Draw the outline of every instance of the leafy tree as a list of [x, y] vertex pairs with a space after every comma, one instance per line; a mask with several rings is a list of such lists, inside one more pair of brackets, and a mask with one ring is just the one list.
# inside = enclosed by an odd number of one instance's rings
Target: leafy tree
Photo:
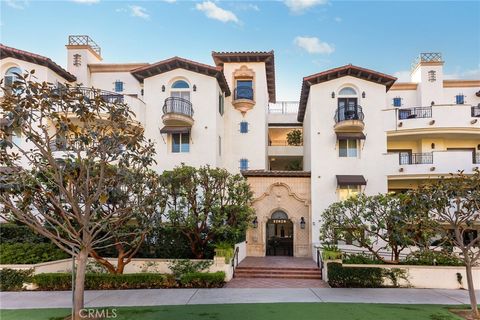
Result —
[[159, 175], [153, 171], [145, 170], [143, 168], [139, 170], [124, 170], [122, 179], [118, 179], [116, 185], [112, 185], [108, 192], [108, 199], [105, 203], [101, 204], [106, 212], [114, 213], [122, 208], [131, 207], [130, 222], [125, 225], [122, 221], [120, 226], [113, 228], [111, 232], [112, 237], [110, 249], [113, 249], [112, 255], [117, 259], [115, 264], [111, 262], [102, 254], [102, 249], [98, 250], [93, 247], [89, 254], [94, 258], [111, 273], [122, 274], [125, 267], [139, 251], [144, 243], [146, 237], [161, 220], [160, 213], [164, 210], [166, 201], [164, 191], [159, 183]]
[[[475, 174], [469, 176], [462, 173], [452, 175], [447, 178], [443, 178], [433, 184], [430, 184], [420, 187], [415, 193], [418, 199], [422, 202], [429, 213], [436, 222], [437, 230], [443, 237], [453, 243], [455, 247], [459, 249], [466, 268], [467, 281], [468, 285], [472, 312], [476, 317], [480, 317], [477, 305], [472, 273], [472, 267], [476, 265], [480, 262], [480, 172], [477, 170]], [[476, 230], [476, 235], [470, 237], [473, 230]]]
[[162, 184], [166, 189], [168, 197], [165, 214], [172, 226], [177, 228], [188, 238], [193, 255], [197, 258], [203, 258], [208, 244], [219, 239], [234, 238], [244, 234], [253, 216], [253, 211], [250, 206], [252, 199], [252, 193], [246, 180], [242, 176], [229, 174], [225, 169], [213, 168], [207, 166], [198, 168], [182, 165], [170, 171], [165, 171], [162, 176]]
[[[328, 241], [335, 241], [339, 239], [351, 239], [353, 245], [366, 249], [376, 258], [386, 263], [398, 263], [400, 254], [406, 247], [416, 242], [423, 243], [432, 235], [433, 229], [431, 220], [425, 211], [415, 209], [407, 195], [381, 194], [370, 196], [361, 194], [341, 202], [334, 203], [322, 213], [321, 238]], [[390, 250], [392, 254], [391, 260], [387, 260], [380, 252]]]
[[[80, 311], [84, 305], [84, 286], [86, 265], [89, 252], [109, 244], [118, 232], [131, 221], [132, 213], [144, 205], [149, 205], [143, 197], [129, 196], [122, 204], [112, 208], [107, 205], [111, 196], [111, 191], [131, 183], [132, 175], [127, 172], [145, 173], [153, 162], [154, 146], [144, 138], [143, 131], [135, 122], [128, 105], [122, 103], [119, 97], [113, 99], [96, 90], [69, 86], [61, 90], [48, 83], [31, 82], [32, 74], [21, 75], [11, 88], [3, 88], [4, 95], [1, 107], [5, 125], [0, 132], [1, 151], [0, 156], [0, 165], [15, 171], [7, 176], [2, 176], [2, 188], [0, 194], [0, 203], [4, 208], [3, 215], [18, 220], [50, 240], [62, 250], [76, 257], [77, 262], [74, 299], [74, 319], [80, 319]], [[20, 134], [27, 142], [18, 146], [11, 138], [13, 133]], [[64, 148], [63, 152], [58, 153], [58, 147]], [[28, 163], [22, 167], [22, 159]]]
[[301, 146], [303, 143], [302, 131], [297, 129], [290, 131], [287, 135], [287, 141], [288, 145], [293, 146]]

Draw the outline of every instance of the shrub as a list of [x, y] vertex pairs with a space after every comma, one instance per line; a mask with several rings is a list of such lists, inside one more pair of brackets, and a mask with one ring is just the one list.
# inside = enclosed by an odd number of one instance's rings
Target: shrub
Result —
[[183, 287], [192, 288], [215, 288], [222, 287], [224, 283], [225, 275], [223, 271], [212, 273], [200, 273], [198, 272], [185, 274], [180, 278], [180, 282]]
[[182, 260], [176, 260], [170, 263], [169, 268], [172, 272], [176, 279], [180, 279], [183, 275], [191, 273], [198, 273], [210, 267], [213, 263], [213, 261], [209, 260], [191, 261], [193, 260], [184, 259]]
[[[87, 273], [85, 280], [85, 289], [96, 290], [119, 289], [132, 289], [169, 288], [176, 287], [176, 282], [171, 276], [162, 274], [146, 273], [124, 274], [99, 274]], [[38, 285], [39, 290], [71, 290], [71, 273], [44, 273], [33, 276], [33, 282]]]
[[343, 264], [384, 264], [384, 262], [380, 260], [379, 260], [372, 256], [364, 253], [361, 253], [357, 254], [345, 254], [342, 260]]
[[445, 251], [422, 250], [420, 251], [412, 252], [405, 258], [404, 264], [415, 265], [428, 265], [451, 266], [463, 266], [464, 262], [459, 258], [453, 254]]
[[2, 243], [0, 246], [0, 264], [32, 264], [58, 260], [68, 258], [68, 255], [53, 244], [49, 243]]
[[0, 291], [14, 291], [21, 290], [24, 282], [27, 282], [31, 280], [31, 276], [34, 270], [25, 270], [1, 269], [0, 272]]
[[[119, 274], [99, 274], [87, 273], [85, 280], [85, 289], [92, 290], [129, 289], [175, 288], [180, 286], [191, 288], [206, 288], [221, 287], [224, 282], [225, 272], [203, 273], [194, 272], [192, 273], [184, 274], [178, 282], [170, 275], [151, 273]], [[38, 286], [38, 290], [54, 291], [71, 289], [71, 273], [44, 273], [33, 276], [32, 282]]]
[[220, 242], [215, 245], [215, 255], [220, 257], [224, 257], [225, 259], [225, 263], [229, 263], [232, 258], [233, 258], [234, 254], [234, 247], [231, 243], [225, 242]]
[[26, 225], [20, 225], [12, 223], [0, 223], [0, 243], [4, 244], [7, 243], [45, 243], [50, 241], [48, 239], [35, 232]]
[[381, 268], [359, 267], [344, 267], [339, 263], [328, 263], [328, 281], [331, 287], [335, 287], [348, 288], [352, 287], [355, 288], [374, 288], [381, 287], [383, 283], [383, 276]]

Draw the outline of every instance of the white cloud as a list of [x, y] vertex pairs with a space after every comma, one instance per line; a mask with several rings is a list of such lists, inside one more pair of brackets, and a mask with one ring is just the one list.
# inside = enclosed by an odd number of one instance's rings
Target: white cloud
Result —
[[315, 6], [327, 4], [329, 2], [326, 0], [284, 0], [284, 4], [288, 7], [291, 12], [297, 14], [302, 13], [306, 10]]
[[334, 19], [335, 21], [340, 23], [341, 22], [344, 20], [340, 17], [335, 17]]
[[170, 3], [174, 3], [178, 1], [176, 0], [162, 0], [165, 2]]
[[12, 8], [21, 10], [28, 6], [28, 1], [26, 0], [5, 0], [4, 2], [9, 6]]
[[213, 19], [218, 20], [225, 23], [228, 22], [232, 22], [239, 23], [240, 21], [239, 20], [233, 12], [223, 9], [217, 6], [214, 2], [210, 1], [204, 1], [203, 3], [197, 4], [196, 5], [196, 9], [200, 11], [204, 12], [207, 17]]
[[260, 9], [257, 4], [239, 2], [237, 3], [233, 3], [233, 7], [237, 10], [250, 11], [260, 11]]
[[316, 53], [325, 54], [330, 54], [334, 52], [334, 46], [325, 42], [320, 41], [317, 37], [299, 36], [294, 39], [295, 46], [296, 45], [311, 54], [318, 54]]
[[100, 2], [100, 0], [70, 0], [77, 3], [86, 4], [94, 4]]
[[129, 6], [131, 13], [132, 16], [141, 18], [147, 20], [151, 17], [150, 16], [145, 8], [137, 5], [131, 5]]

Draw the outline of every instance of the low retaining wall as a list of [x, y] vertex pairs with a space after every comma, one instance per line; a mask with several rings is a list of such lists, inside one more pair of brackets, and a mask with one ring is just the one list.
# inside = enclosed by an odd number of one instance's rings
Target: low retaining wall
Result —
[[[449, 289], [467, 289], [468, 287], [465, 267], [459, 266], [436, 266], [414, 265], [390, 265], [358, 264], [341, 264], [345, 268], [353, 267], [372, 268], [396, 268], [406, 270], [408, 279], [408, 283], [404, 279], [399, 279], [400, 286], [405, 287], [409, 286], [415, 288]], [[472, 271], [473, 277], [473, 282], [477, 289], [480, 289], [480, 267], [474, 267]], [[341, 263], [341, 261], [330, 260], [324, 266], [324, 279], [328, 281], [328, 263], [335, 262]], [[461, 283], [459, 283], [457, 273], [461, 275]], [[386, 280], [384, 284], [387, 285], [392, 285]]]
[[[172, 273], [168, 266], [176, 260], [172, 259], [133, 259], [130, 263], [125, 266], [124, 273], [137, 273], [146, 272], [168, 274]], [[44, 273], [71, 272], [72, 268], [72, 259], [64, 259], [60, 260], [30, 265], [20, 264], [0, 265], [0, 269], [7, 269], [5, 268], [20, 270], [33, 269], [35, 274]], [[221, 271], [225, 272], [225, 281], [230, 281], [233, 276], [233, 269], [230, 262], [226, 263], [224, 257], [214, 257], [213, 264], [209, 267], [208, 272], [214, 272]], [[116, 264], [116, 259], [106, 259], [114, 265]], [[92, 263], [96, 261], [90, 257], [89, 262]], [[200, 260], [191, 260], [194, 261], [202, 261]]]

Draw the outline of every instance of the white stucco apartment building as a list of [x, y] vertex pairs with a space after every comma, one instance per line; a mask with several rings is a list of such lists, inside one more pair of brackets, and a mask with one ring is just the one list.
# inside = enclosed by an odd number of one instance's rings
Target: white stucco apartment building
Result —
[[[48, 58], [3, 45], [0, 49], [0, 73], [7, 84], [15, 79], [14, 72], [36, 70], [37, 80], [58, 83], [67, 82], [100, 89], [105, 96], [120, 97], [131, 106], [147, 137], [157, 144], [157, 171], [169, 170], [181, 163], [194, 166], [208, 165], [225, 168], [234, 173], [243, 173], [254, 191], [256, 218], [247, 234], [247, 256], [275, 255], [312, 256], [314, 246], [320, 242], [319, 233], [321, 212], [332, 203], [359, 192], [373, 194], [406, 190], [417, 187], [420, 183], [462, 170], [469, 174], [480, 166], [480, 80], [444, 80], [442, 55], [438, 53], [422, 53], [413, 64], [410, 83], [399, 83], [395, 77], [353, 65], [347, 65], [313, 74], [303, 78], [300, 100], [296, 102], [276, 102], [274, 52], [212, 52], [213, 64], [208, 65], [177, 57], [157, 62], [111, 64], [102, 60], [100, 47], [88, 36], [70, 36], [67, 46], [68, 63], [65, 70]], [[288, 142], [287, 134], [296, 130], [302, 132], [303, 141]], [[19, 137], [15, 137], [17, 143], [26, 143]]]

